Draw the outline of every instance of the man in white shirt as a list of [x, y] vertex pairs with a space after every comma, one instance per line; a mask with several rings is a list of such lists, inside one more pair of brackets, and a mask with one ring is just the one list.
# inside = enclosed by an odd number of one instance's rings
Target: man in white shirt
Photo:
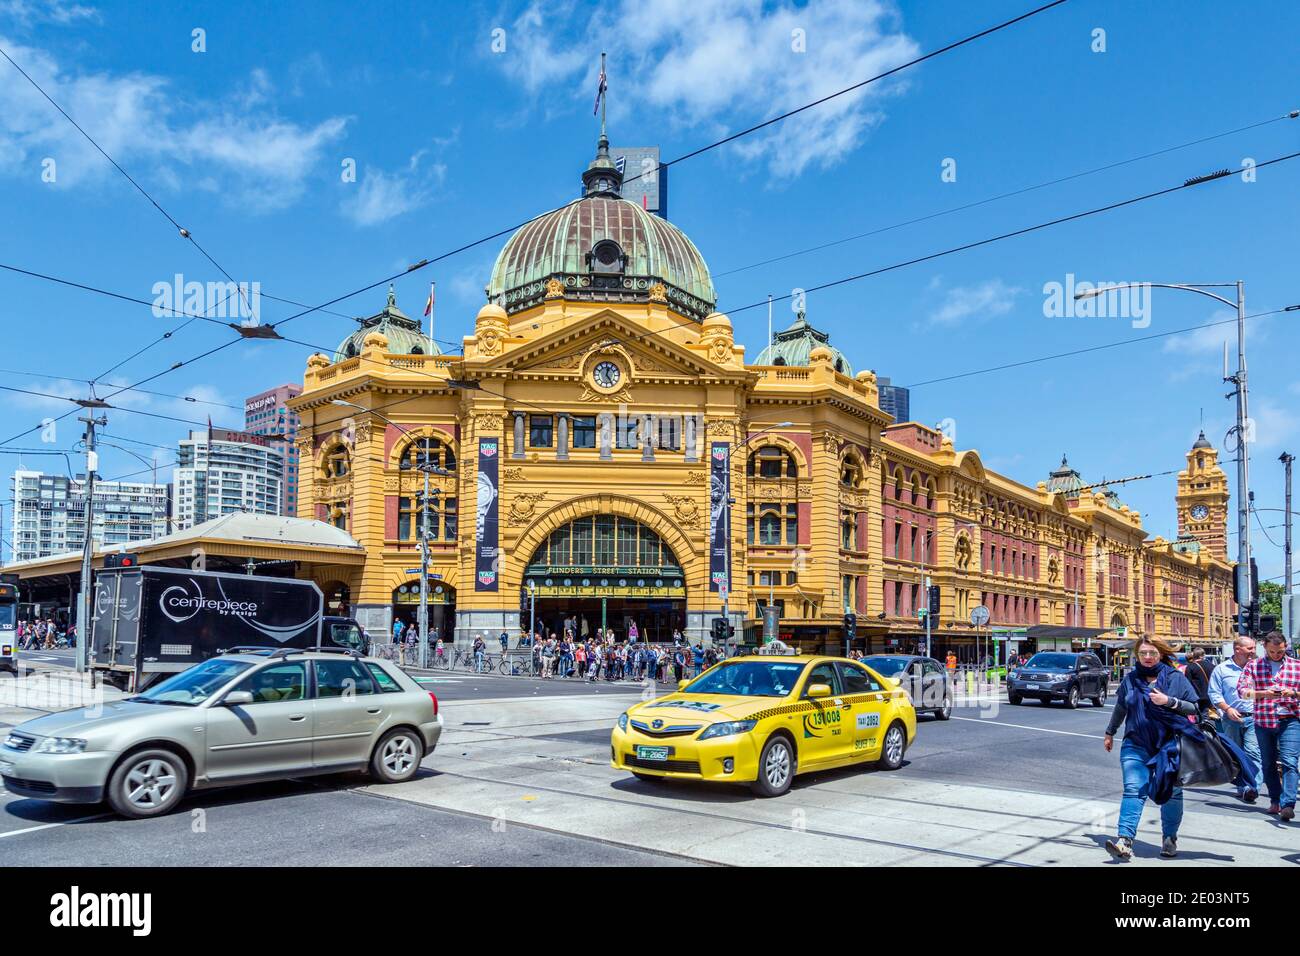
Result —
[[1222, 717], [1216, 728], [1220, 734], [1236, 743], [1252, 757], [1260, 769], [1253, 787], [1243, 790], [1239, 788], [1238, 795], [1244, 802], [1254, 803], [1262, 786], [1262, 765], [1259, 745], [1254, 729], [1253, 714], [1254, 702], [1239, 695], [1237, 686], [1243, 667], [1255, 659], [1255, 640], [1242, 636], [1234, 640], [1234, 653], [1231, 657], [1218, 665], [1211, 674], [1208, 687], [1209, 700]]

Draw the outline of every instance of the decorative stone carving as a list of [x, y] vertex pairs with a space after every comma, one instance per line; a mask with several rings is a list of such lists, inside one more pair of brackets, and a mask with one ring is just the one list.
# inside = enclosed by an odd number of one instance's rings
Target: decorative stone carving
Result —
[[511, 481], [524, 481], [524, 471], [520, 468], [507, 468], [504, 472], [505, 479]]
[[577, 369], [582, 363], [585, 352], [575, 352], [553, 358], [534, 366], [529, 366], [529, 370], [533, 369], [544, 370], [570, 370]]
[[702, 472], [698, 471], [692, 471], [687, 473], [683, 483], [689, 486], [693, 486], [698, 485], [702, 486], [708, 483], [706, 475]]
[[734, 435], [735, 426], [733, 422], [729, 420], [716, 419], [708, 421], [707, 428], [707, 434], [722, 439], [732, 439]]
[[545, 493], [522, 493], [514, 496], [511, 502], [507, 517], [507, 524], [511, 526], [525, 525], [532, 520], [538, 502], [545, 498]]
[[799, 498], [810, 498], [812, 494], [812, 486], [811, 481], [807, 483], [799, 483], [797, 493]]
[[546, 283], [546, 289], [545, 298], [548, 299], [562, 298], [564, 293], [564, 285], [559, 279], [552, 277]]
[[489, 328], [478, 334], [477, 339], [477, 346], [480, 354], [487, 357], [494, 357], [502, 352], [503, 336], [498, 330]]
[[667, 303], [666, 289], [665, 285], [661, 283], [656, 283], [649, 288], [649, 301], [656, 303]]
[[394, 476], [392, 477], [386, 477], [384, 481], [384, 490], [387, 492], [397, 492], [401, 490], [401, 484], [400, 477]]
[[475, 427], [478, 432], [497, 432], [501, 429], [502, 419], [501, 414], [483, 413], [475, 416]]
[[695, 498], [688, 496], [679, 496], [666, 494], [665, 499], [675, 507], [675, 516], [679, 523], [685, 527], [694, 528], [699, 524], [700, 518], [699, 508]]
[[599, 392], [584, 384], [584, 390], [578, 401], [593, 403], [603, 403], [626, 404], [630, 405], [634, 402], [632, 390], [626, 386], [612, 393]]
[[720, 337], [713, 340], [710, 349], [710, 357], [716, 364], [726, 364], [730, 359], [732, 355], [732, 344]]

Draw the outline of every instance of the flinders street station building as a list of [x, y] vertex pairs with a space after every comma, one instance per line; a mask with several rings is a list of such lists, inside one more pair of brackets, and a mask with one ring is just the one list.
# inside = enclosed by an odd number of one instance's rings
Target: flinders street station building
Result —
[[1116, 628], [1206, 645], [1232, 639], [1235, 609], [1226, 544], [1228, 486], [1215, 449], [1201, 436], [1177, 479], [1178, 540], [1149, 539], [1139, 516], [1105, 487], [1090, 487], [1066, 460], [1029, 486], [985, 468], [976, 450], [958, 448], [936, 429], [895, 419], [881, 408], [877, 379], [802, 316], [751, 359], [720, 312], [705, 257], [677, 227], [620, 196], [621, 178], [603, 134], [580, 199], [527, 223], [503, 245], [463, 351], [444, 355], [393, 297], [331, 354], [309, 357], [301, 394], [288, 403], [300, 418], [298, 516], [334, 524], [364, 546], [363, 563], [311, 570], [333, 606], [347, 609], [373, 634], [388, 632], [395, 617], [414, 621], [420, 594], [420, 528], [428, 527], [430, 626], [462, 643], [507, 632], [513, 645], [533, 614], [549, 632], [575, 617], [586, 634], [604, 625], [624, 640], [634, 622], [641, 639], [710, 641], [712, 620], [726, 613], [743, 643], [763, 643], [765, 608], [776, 607], [780, 639], [807, 650], [843, 649], [846, 612], [856, 616], [856, 648], [910, 650], [922, 635], [926, 577], [940, 588], [940, 606], [931, 621], [935, 648], [974, 648], [980, 639], [970, 612], [987, 607], [991, 626], [1069, 636]]

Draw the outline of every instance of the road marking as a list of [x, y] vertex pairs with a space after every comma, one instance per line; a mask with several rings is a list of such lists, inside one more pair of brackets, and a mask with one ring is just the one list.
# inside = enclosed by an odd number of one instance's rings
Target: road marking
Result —
[[6, 838], [47, 829], [81, 823], [108, 817], [110, 814], [103, 813], [75, 819], [67, 821], [52, 823], [11, 831], [0, 833], [0, 838]]
[[1015, 724], [1006, 723], [978, 718], [960, 717], [954, 716], [950, 719], [977, 722], [999, 726], [1060, 734], [1083, 737], [1091, 739], [1104, 739], [1099, 735], [1085, 734], [1081, 733]]

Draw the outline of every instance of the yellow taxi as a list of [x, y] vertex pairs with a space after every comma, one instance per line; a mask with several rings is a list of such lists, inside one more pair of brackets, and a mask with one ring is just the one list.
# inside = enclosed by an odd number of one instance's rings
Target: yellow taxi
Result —
[[724, 660], [690, 682], [683, 682], [676, 693], [635, 705], [619, 716], [611, 738], [611, 764], [642, 779], [674, 778], [748, 783], [756, 794], [770, 798], [787, 792], [796, 774], [870, 762], [890, 771], [899, 768], [916, 732], [915, 712], [908, 694], [863, 664], [841, 657], [753, 655]]

